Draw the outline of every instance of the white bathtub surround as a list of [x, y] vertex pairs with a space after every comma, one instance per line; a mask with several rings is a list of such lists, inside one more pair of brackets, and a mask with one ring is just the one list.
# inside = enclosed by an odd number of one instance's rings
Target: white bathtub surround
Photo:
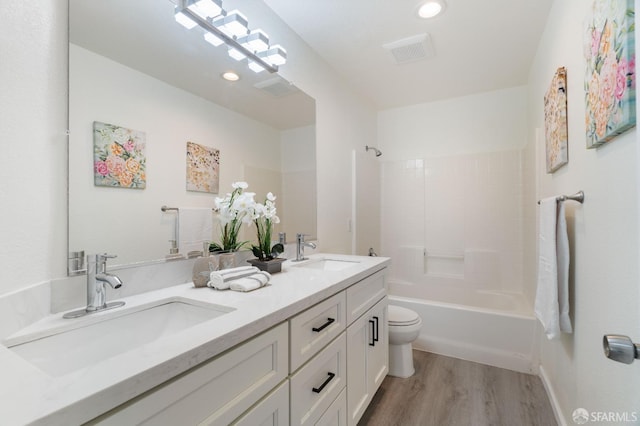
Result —
[[564, 206], [564, 202], [558, 202], [555, 196], [543, 199], [540, 203], [538, 245], [538, 278], [535, 305], [535, 314], [542, 324], [546, 335], [548, 339], [558, 339], [560, 332], [572, 333], [571, 321], [569, 317], [569, 286], [568, 277], [570, 257]]
[[[283, 266], [283, 271], [272, 278], [271, 284], [255, 292], [243, 293], [229, 291], [219, 292], [206, 288], [195, 288], [189, 283], [127, 297], [127, 307], [133, 307], [154, 300], [175, 297], [225, 306], [236, 310], [224, 314], [224, 320], [210, 323], [206, 321], [171, 336], [167, 336], [135, 349], [112, 357], [98, 363], [58, 377], [52, 377], [38, 370], [4, 346], [0, 346], [0, 368], [4, 382], [12, 385], [0, 387], [0, 417], [9, 424], [23, 424], [36, 421], [50, 425], [83, 423], [152, 388], [206, 360], [283, 321], [293, 315], [319, 302], [383, 268], [389, 263], [389, 258], [331, 255], [332, 259], [356, 260], [361, 262], [347, 269], [328, 273], [299, 267], [287, 261]], [[25, 334], [47, 329], [52, 326], [69, 324], [56, 313], [20, 332]], [[314, 254], [312, 258], [324, 256]], [[190, 268], [185, 273], [190, 274]]]
[[521, 154], [519, 150], [468, 154], [431, 158], [383, 162], [382, 194], [385, 201], [382, 205], [382, 253], [394, 259], [390, 274], [393, 279], [418, 283], [437, 283], [445, 281], [475, 289], [480, 288], [511, 293], [522, 293], [524, 289], [523, 278], [522, 191]]

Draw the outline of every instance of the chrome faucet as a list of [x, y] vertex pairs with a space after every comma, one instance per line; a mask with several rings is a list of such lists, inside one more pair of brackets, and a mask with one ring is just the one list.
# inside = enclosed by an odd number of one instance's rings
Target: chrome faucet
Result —
[[109, 303], [106, 302], [106, 290], [105, 283], [114, 289], [120, 288], [123, 284], [120, 278], [115, 275], [106, 272], [106, 265], [107, 259], [117, 257], [114, 255], [110, 255], [106, 254], [87, 255], [87, 304], [86, 308], [70, 312], [63, 315], [64, 318], [75, 318], [96, 312], [122, 306], [126, 303], [121, 301]]
[[305, 236], [309, 236], [307, 234], [303, 234], [299, 233], [300, 234], [296, 234], [296, 259], [293, 261], [299, 261], [308, 260], [304, 256], [304, 247], [306, 246], [314, 249], [317, 247], [315, 243], [311, 242], [305, 242]]

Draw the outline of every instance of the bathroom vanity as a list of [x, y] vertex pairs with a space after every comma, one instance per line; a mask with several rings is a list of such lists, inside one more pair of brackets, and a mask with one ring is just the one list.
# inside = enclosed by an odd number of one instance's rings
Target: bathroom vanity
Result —
[[[388, 371], [387, 308], [385, 269], [389, 261], [385, 258], [319, 254], [303, 262], [285, 262], [282, 273], [274, 275], [269, 286], [247, 293], [194, 288], [190, 283], [125, 298], [128, 314], [101, 322], [98, 314], [85, 325], [69, 331], [69, 320], [62, 320], [61, 314], [52, 315], [5, 340], [0, 349], [1, 369], [10, 376], [11, 389], [2, 389], [2, 418], [12, 423], [69, 424], [242, 424], [313, 425], [356, 424]], [[101, 333], [108, 342], [110, 332], [117, 336], [110, 348], [140, 328], [145, 336], [158, 335], [149, 341], [131, 340], [130, 346], [108, 355], [86, 353], [96, 362], [74, 363], [61, 367], [65, 353], [56, 354], [53, 345], [35, 350], [39, 355], [29, 358], [29, 351], [20, 352], [19, 347], [35, 344], [34, 337], [77, 333], [83, 333], [96, 327], [106, 327]], [[158, 332], [148, 328], [162, 322], [161, 309], [171, 309], [171, 323]], [[40, 357], [57, 357], [61, 362], [43, 362]], [[72, 355], [76, 348], [67, 348]]]

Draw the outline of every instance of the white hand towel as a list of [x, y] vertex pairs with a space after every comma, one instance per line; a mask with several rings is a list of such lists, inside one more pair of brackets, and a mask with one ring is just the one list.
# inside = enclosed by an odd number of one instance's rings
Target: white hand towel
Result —
[[258, 268], [250, 266], [244, 266], [220, 271], [215, 271], [210, 273], [210, 279], [206, 286], [220, 290], [228, 289], [231, 281], [252, 275], [260, 271]]
[[244, 278], [242, 278], [235, 280], [230, 283], [230, 289], [235, 291], [246, 292], [254, 290], [264, 286], [268, 283], [271, 277], [270, 273], [263, 271], [257, 273]]
[[569, 274], [570, 254], [564, 203], [560, 202], [557, 208], [556, 246], [557, 265], [558, 275], [558, 291], [559, 319], [560, 331], [567, 333], [572, 333], [572, 327], [569, 315], [570, 308], [569, 305]]
[[571, 326], [569, 317], [568, 292], [568, 278], [569, 254], [568, 239], [566, 229], [566, 221], [562, 204], [557, 202], [555, 197], [550, 197], [542, 200], [540, 204], [539, 219], [538, 278], [535, 305], [535, 314], [542, 324], [548, 339], [554, 339], [559, 337], [560, 331], [571, 333]]
[[190, 251], [202, 251], [204, 242], [213, 240], [213, 212], [211, 208], [197, 208], [179, 207], [178, 215], [179, 224], [178, 228], [179, 250], [180, 253], [186, 256]]

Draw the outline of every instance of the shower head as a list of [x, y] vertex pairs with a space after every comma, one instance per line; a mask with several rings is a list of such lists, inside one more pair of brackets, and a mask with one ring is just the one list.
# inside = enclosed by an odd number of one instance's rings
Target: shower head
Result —
[[368, 146], [365, 146], [366, 151], [373, 150], [375, 153], [376, 157], [378, 157], [382, 155], [382, 152], [376, 148], [375, 147], [371, 147], [367, 145]]

